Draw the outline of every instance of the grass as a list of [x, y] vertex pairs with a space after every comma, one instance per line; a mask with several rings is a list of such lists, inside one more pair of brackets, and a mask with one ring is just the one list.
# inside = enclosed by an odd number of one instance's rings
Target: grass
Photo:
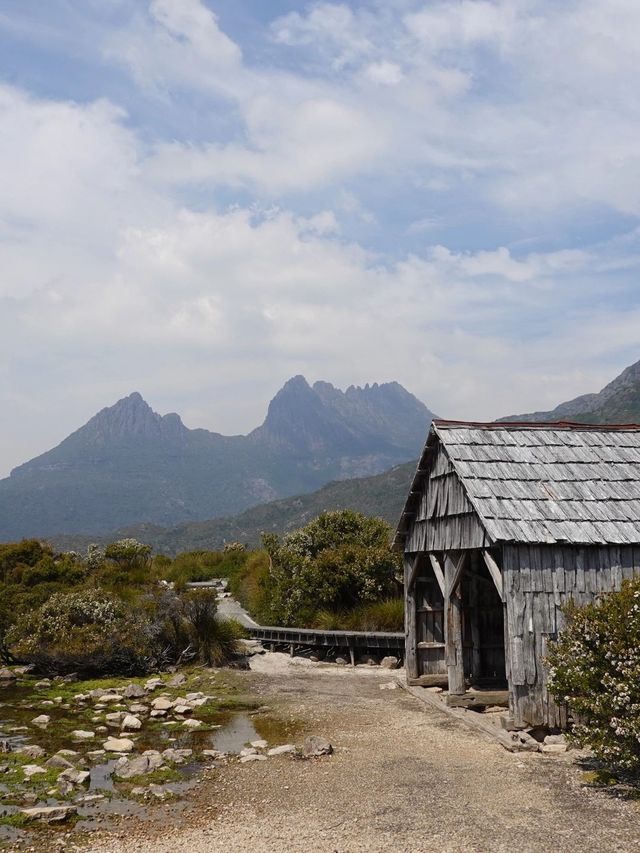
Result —
[[404, 603], [402, 598], [390, 598], [381, 601], [359, 606], [351, 610], [334, 612], [324, 610], [317, 613], [313, 619], [312, 627], [324, 630], [339, 630], [396, 632], [404, 630]]
[[118, 781], [118, 784], [125, 787], [148, 786], [152, 784], [164, 784], [181, 781], [183, 777], [179, 770], [172, 767], [163, 767], [146, 774], [142, 774], [138, 776], [132, 777], [126, 780]]

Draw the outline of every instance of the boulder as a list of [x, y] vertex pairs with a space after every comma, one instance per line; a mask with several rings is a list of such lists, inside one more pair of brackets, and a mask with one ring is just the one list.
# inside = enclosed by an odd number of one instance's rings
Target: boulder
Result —
[[55, 806], [41, 806], [24, 809], [20, 812], [28, 820], [35, 820], [49, 823], [62, 822], [66, 820], [73, 815], [77, 814], [77, 807], [70, 805], [57, 805]]
[[181, 716], [192, 713], [192, 709], [190, 705], [180, 704], [176, 704], [173, 708], [173, 713]]
[[250, 755], [254, 755], [258, 754], [258, 750], [254, 747], [249, 747], [242, 749], [239, 754], [242, 757], [246, 757]]
[[102, 759], [106, 755], [106, 751], [103, 749], [99, 749], [95, 750], [87, 751], [86, 755], [90, 760], [94, 761], [98, 761]]
[[33, 719], [32, 722], [34, 725], [43, 726], [47, 726], [51, 719], [47, 714], [42, 714]]
[[267, 756], [277, 756], [285, 754], [292, 754], [296, 752], [296, 747], [292, 744], [286, 744], [278, 746], [272, 748], [267, 751]]
[[128, 779], [143, 775], [150, 773], [163, 766], [164, 761], [160, 753], [153, 751], [149, 751], [144, 754], [131, 759], [123, 758], [119, 759], [114, 770], [114, 775], [121, 779]]
[[191, 693], [187, 693], [185, 697], [186, 701], [189, 702], [196, 700], [200, 700], [206, 698], [202, 692], [193, 692]]
[[347, 665], [348, 661], [344, 658], [340, 656], [339, 656], [335, 658], [335, 663], [338, 665], [342, 666]]
[[398, 658], [394, 656], [386, 656], [381, 659], [380, 665], [382, 668], [393, 670], [397, 668], [399, 664]]
[[333, 748], [330, 742], [325, 738], [321, 736], [309, 736], [303, 741], [302, 752], [305, 757], [316, 757], [324, 755], [329, 755], [333, 752]]
[[153, 710], [162, 710], [167, 711], [173, 708], [174, 704], [172, 700], [166, 697], [161, 696], [154, 700], [153, 699], [152, 706]]
[[45, 690], [51, 687], [52, 683], [50, 679], [45, 678], [38, 682], [34, 685], [35, 689], [41, 690]]
[[103, 693], [99, 698], [100, 704], [117, 704], [123, 702], [123, 697], [121, 694], [111, 693]]
[[71, 734], [72, 738], [76, 740], [87, 740], [95, 738], [95, 732], [91, 731], [83, 730], [74, 730]]
[[144, 686], [146, 692], [152, 692], [159, 688], [164, 686], [164, 682], [159, 678], [152, 678], [147, 681]]
[[132, 684], [127, 685], [122, 692], [122, 696], [127, 699], [138, 698], [145, 696], [147, 691], [139, 685], [134, 683], [130, 683]]
[[14, 672], [7, 668], [0, 668], [0, 681], [5, 682], [9, 682], [17, 680], [17, 676]]
[[109, 737], [103, 744], [104, 749], [108, 752], [128, 753], [132, 751], [134, 747], [134, 742], [127, 738], [119, 738]]
[[26, 745], [22, 746], [15, 750], [16, 753], [35, 759], [43, 757], [45, 754], [45, 750], [41, 746], [37, 745]]
[[128, 709], [130, 713], [135, 715], [148, 713], [148, 707], [143, 704], [135, 703], [130, 705]]
[[38, 765], [28, 764], [22, 766], [22, 770], [26, 779], [31, 779], [34, 775], [45, 774], [48, 770]]
[[129, 730], [136, 731], [142, 728], [142, 723], [140, 719], [133, 715], [129, 714], [124, 717], [121, 726], [123, 730]]
[[159, 709], [155, 709], [151, 711], [150, 716], [153, 718], [160, 718], [168, 716], [167, 715], [167, 711], [165, 710]]
[[90, 771], [80, 770], [72, 767], [64, 770], [58, 777], [58, 784], [62, 781], [67, 782], [74, 787], [88, 787], [90, 783]]
[[162, 753], [162, 758], [175, 764], [182, 764], [193, 754], [193, 750], [189, 749], [183, 749], [167, 748]]
[[55, 754], [45, 762], [45, 766], [51, 768], [65, 769], [72, 768], [74, 765], [63, 756], [59, 754]]
[[566, 745], [566, 740], [563, 734], [552, 734], [544, 737], [544, 745], [552, 745], [561, 744]]

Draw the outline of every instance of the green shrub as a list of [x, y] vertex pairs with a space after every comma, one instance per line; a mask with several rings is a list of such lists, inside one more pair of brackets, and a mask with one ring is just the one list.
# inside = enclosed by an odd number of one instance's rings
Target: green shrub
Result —
[[550, 667], [549, 688], [558, 702], [567, 703], [574, 720], [571, 735], [577, 743], [591, 747], [597, 757], [611, 766], [627, 770], [640, 770], [640, 578], [624, 582], [621, 591], [604, 594], [596, 601], [580, 608], [572, 604], [565, 608], [567, 623], [558, 640], [550, 645], [547, 660]]
[[262, 537], [271, 561], [266, 589], [270, 600], [270, 609], [273, 621], [285, 625], [310, 625], [319, 610], [336, 611], [352, 610], [360, 605], [369, 604], [397, 594], [400, 566], [399, 557], [389, 549], [391, 527], [380, 519], [371, 518], [350, 510], [325, 512], [303, 528], [280, 539], [272, 534]]
[[21, 661], [34, 663], [39, 671], [54, 674], [77, 672], [87, 676], [112, 673], [125, 674], [142, 673], [154, 667], [155, 661], [154, 633], [150, 623], [118, 599], [96, 590], [85, 590], [71, 593], [55, 593], [34, 613], [23, 615], [9, 631], [6, 640], [11, 652]]

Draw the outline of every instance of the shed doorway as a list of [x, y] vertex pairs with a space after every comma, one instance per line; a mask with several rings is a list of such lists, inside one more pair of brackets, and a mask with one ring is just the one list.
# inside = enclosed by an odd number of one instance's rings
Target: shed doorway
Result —
[[502, 689], [507, 687], [505, 662], [504, 607], [481, 552], [477, 550], [469, 551], [461, 581], [462, 590], [463, 636], [463, 653], [465, 678], [471, 686]]

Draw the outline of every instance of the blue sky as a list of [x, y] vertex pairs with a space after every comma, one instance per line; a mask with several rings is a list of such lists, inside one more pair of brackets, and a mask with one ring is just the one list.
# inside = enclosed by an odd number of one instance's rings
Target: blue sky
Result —
[[273, 394], [288, 377], [298, 373], [342, 386], [397, 379], [443, 416], [478, 419], [548, 407], [577, 394], [597, 390], [640, 354], [639, 223], [640, 201], [640, 75], [635, 34], [640, 30], [640, 5], [634, 0], [430, 0], [391, 0], [349, 3], [222, 0], [4, 0], [0, 5], [0, 405], [3, 414], [0, 474], [57, 442], [97, 410], [136, 389], [160, 412], [178, 410], [187, 424], [237, 434], [258, 425]]

